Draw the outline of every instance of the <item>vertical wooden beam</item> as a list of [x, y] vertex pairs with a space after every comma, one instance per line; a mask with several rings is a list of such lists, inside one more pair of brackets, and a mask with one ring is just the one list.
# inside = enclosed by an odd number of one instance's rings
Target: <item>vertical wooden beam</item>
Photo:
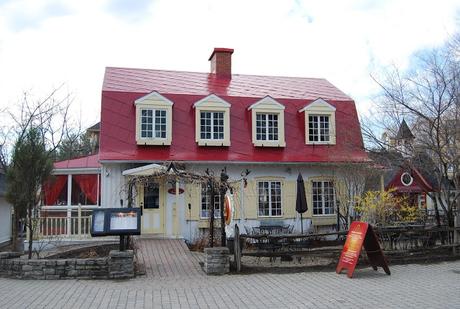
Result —
[[72, 193], [72, 175], [70, 174], [68, 175], [67, 190], [67, 236], [70, 237], [71, 235], [71, 217], [72, 213], [71, 209]]
[[226, 242], [225, 219], [224, 213], [225, 197], [225, 189], [221, 187], [219, 191], [220, 195], [220, 216], [221, 238], [221, 246], [224, 247], [226, 246]]
[[210, 198], [209, 206], [210, 210], [210, 215], [209, 213], [210, 221], [210, 228], [209, 226], [210, 234], [210, 247], [213, 247], [214, 245], [214, 203], [215, 195], [214, 188], [214, 184], [212, 180], [210, 180], [208, 181], [208, 185], [207, 187]]
[[77, 221], [78, 227], [78, 235], [80, 239], [81, 237], [81, 214], [82, 208], [81, 210], [81, 205], [79, 202], [78, 207], [78, 217]]
[[174, 220], [174, 226], [175, 236], [179, 236], [180, 235], [179, 230], [179, 216], [178, 212], [179, 204], [179, 193], [180, 185], [179, 187], [179, 182], [176, 178], [175, 187], [175, 195]]
[[237, 224], [235, 224], [234, 233], [234, 262], [235, 260], [236, 271], [239, 272], [241, 271], [241, 250], [240, 235], [239, 228]]

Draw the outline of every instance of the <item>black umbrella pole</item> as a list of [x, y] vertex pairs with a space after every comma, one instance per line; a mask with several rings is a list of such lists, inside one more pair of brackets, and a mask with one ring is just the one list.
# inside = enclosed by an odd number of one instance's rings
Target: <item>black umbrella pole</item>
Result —
[[303, 217], [301, 212], [300, 217], [301, 215], [301, 234], [303, 234]]

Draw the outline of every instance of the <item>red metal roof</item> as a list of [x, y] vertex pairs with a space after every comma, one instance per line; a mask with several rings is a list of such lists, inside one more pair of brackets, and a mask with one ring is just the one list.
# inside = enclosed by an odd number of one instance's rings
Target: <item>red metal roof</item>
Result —
[[[401, 167], [400, 169], [386, 186], [384, 190], [388, 190], [392, 187], [398, 193], [404, 193], [411, 192], [415, 193], [426, 192], [432, 192], [434, 188], [430, 184], [416, 168], [411, 168], [409, 171]], [[402, 183], [401, 179], [402, 173], [409, 172], [413, 178], [413, 180], [411, 184], [407, 186]]]
[[270, 76], [243, 75], [233, 74], [231, 79], [218, 77], [214, 74], [204, 73], [123, 68], [116, 68], [110, 67], [106, 69], [103, 86], [103, 91], [110, 91], [140, 93], [147, 94], [154, 90], [162, 94], [177, 94], [200, 95], [205, 96], [213, 93], [219, 96], [250, 97], [262, 98], [268, 95], [274, 98], [285, 98], [305, 100], [314, 100], [320, 97], [326, 100], [334, 100], [351, 101], [352, 99], [330, 83], [326, 79]]
[[74, 159], [61, 161], [57, 162], [54, 163], [54, 169], [73, 169], [94, 168], [100, 168], [101, 166], [99, 162], [99, 156], [97, 153], [96, 155], [92, 155], [78, 158]]
[[[227, 84], [209, 74], [165, 71], [107, 68], [102, 95], [100, 160], [139, 161], [147, 162], [168, 160], [181, 161], [219, 161], [252, 162], [360, 162], [368, 160], [363, 148], [360, 127], [354, 102], [348, 97], [325, 80], [297, 78], [234, 75]], [[137, 146], [135, 138], [135, 110], [134, 101], [152, 91], [157, 91], [162, 95], [174, 102], [173, 109], [172, 146]], [[215, 93], [230, 104], [231, 147], [201, 147], [195, 141], [195, 112], [193, 104], [211, 93]], [[265, 147], [254, 147], [252, 143], [251, 112], [247, 108], [268, 94], [285, 106], [285, 131], [286, 147], [282, 148]], [[336, 145], [306, 145], [304, 114], [297, 111], [320, 96], [336, 108]]]

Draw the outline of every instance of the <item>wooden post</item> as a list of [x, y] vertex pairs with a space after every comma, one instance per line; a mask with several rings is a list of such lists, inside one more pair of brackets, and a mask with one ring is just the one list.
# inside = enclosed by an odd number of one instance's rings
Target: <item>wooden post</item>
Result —
[[78, 204], [78, 220], [77, 218], [78, 230], [77, 228], [79, 238], [81, 238], [81, 204]]
[[71, 235], [71, 227], [72, 223], [71, 220], [72, 212], [71, 208], [72, 190], [72, 175], [70, 174], [68, 175], [67, 188], [67, 232], [67, 236], [70, 237]]
[[458, 215], [458, 211], [460, 210], [456, 210], [454, 214], [454, 227], [453, 250], [453, 254], [456, 255], [458, 254], [460, 249], [456, 246], [460, 245], [460, 239], [459, 235], [460, 231], [458, 229], [460, 226], [459, 227], [460, 216]]
[[173, 222], [174, 228], [174, 233], [176, 237], [179, 237], [181, 233], [179, 231], [179, 195], [180, 187], [179, 182], [176, 177], [175, 188], [175, 198], [174, 217], [174, 224]]
[[208, 185], [208, 192], [210, 196], [209, 206], [210, 208], [210, 216], [209, 214], [210, 220], [210, 247], [213, 247], [214, 243], [214, 200], [215, 196], [214, 189], [214, 184], [212, 180], [209, 180]]
[[219, 191], [220, 191], [220, 209], [221, 235], [221, 246], [224, 247], [226, 246], [226, 242], [225, 219], [224, 212], [225, 198], [226, 188], [225, 190], [222, 186]]
[[235, 224], [234, 233], [234, 259], [237, 273], [241, 271], [241, 252], [240, 235], [239, 228], [237, 224]]

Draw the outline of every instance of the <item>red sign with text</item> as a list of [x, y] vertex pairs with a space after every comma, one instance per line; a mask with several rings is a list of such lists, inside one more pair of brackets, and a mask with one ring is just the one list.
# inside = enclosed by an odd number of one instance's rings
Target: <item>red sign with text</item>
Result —
[[360, 256], [362, 247], [364, 246], [370, 263], [374, 270], [377, 270], [377, 266], [381, 266], [389, 276], [390, 272], [384, 256], [372, 227], [368, 223], [356, 221], [351, 224], [344, 247], [343, 248], [336, 271], [339, 274], [344, 268], [348, 270], [347, 275], [350, 279], [351, 278]]

